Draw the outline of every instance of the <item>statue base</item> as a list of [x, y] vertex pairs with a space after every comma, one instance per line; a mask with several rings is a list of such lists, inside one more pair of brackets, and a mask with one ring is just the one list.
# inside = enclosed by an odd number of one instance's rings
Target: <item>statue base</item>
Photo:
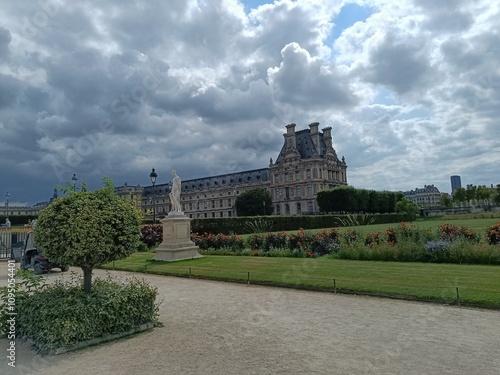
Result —
[[163, 227], [163, 240], [156, 250], [155, 260], [170, 261], [176, 261], [192, 259], [204, 257], [198, 253], [198, 248], [190, 238], [190, 223], [191, 219], [187, 217], [181, 212], [170, 212], [166, 218], [160, 220]]

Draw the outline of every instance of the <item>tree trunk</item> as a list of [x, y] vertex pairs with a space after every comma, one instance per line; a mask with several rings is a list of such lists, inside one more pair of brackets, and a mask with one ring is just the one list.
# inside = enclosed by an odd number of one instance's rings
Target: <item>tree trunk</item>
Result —
[[83, 282], [84, 291], [85, 293], [89, 293], [91, 292], [92, 278], [92, 268], [82, 267], [84, 279]]

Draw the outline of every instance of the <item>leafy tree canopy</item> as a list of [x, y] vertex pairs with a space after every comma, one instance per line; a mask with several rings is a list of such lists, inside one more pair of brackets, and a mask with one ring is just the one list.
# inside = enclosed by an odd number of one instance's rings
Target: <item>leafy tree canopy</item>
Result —
[[416, 215], [419, 210], [419, 206], [414, 202], [406, 198], [404, 198], [400, 200], [395, 204], [396, 210], [399, 213], [404, 213], [408, 215], [413, 219], [417, 216]]
[[121, 198], [114, 192], [112, 183], [105, 178], [103, 188], [91, 192], [70, 190], [68, 195], [55, 200], [40, 212], [35, 229], [36, 243], [39, 250], [53, 262], [57, 264], [67, 264], [81, 267], [84, 272], [84, 290], [90, 293], [92, 269], [107, 262], [124, 258], [136, 251], [140, 244], [140, 214], [131, 202]]
[[394, 212], [396, 202], [403, 198], [403, 194], [399, 192], [379, 191], [359, 189], [349, 186], [342, 185], [329, 190], [320, 191], [317, 195], [317, 202], [319, 207], [322, 212], [346, 212], [353, 213], [357, 212], [378, 213], [385, 213]]
[[236, 199], [235, 205], [238, 216], [247, 216], [270, 215], [273, 213], [272, 199], [269, 193], [266, 189], [259, 188], [255, 189], [248, 190], [239, 195]]

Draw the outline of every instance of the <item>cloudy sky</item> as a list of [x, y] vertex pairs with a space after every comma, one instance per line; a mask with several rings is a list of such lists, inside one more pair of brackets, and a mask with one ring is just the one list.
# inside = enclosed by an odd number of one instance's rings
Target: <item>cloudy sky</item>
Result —
[[102, 177], [109, 177], [117, 184], [148, 184], [151, 167], [157, 168], [159, 184], [169, 182], [171, 168], [187, 179], [267, 167], [271, 156], [275, 160], [281, 147], [286, 124], [297, 123], [297, 130], [306, 129], [309, 123], [319, 121], [321, 127], [332, 126], [333, 142], [339, 156], [344, 155], [348, 165], [348, 182], [355, 187], [382, 190], [409, 190], [432, 183], [445, 193], [451, 191], [449, 175], [460, 174], [463, 184], [500, 184], [500, 2], [492, 0], [281, 0], [277, 1], [237, 0], [81, 0], [5, 0], [0, 12], [0, 202], [9, 191], [11, 203], [31, 204], [49, 199], [55, 185], [66, 185], [74, 173], [91, 188], [100, 187]]

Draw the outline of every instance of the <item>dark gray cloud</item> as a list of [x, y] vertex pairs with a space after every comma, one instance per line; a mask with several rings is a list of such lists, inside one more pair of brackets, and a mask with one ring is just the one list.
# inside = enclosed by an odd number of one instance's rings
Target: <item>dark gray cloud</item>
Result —
[[348, 79], [335, 72], [335, 67], [331, 64], [326, 64], [320, 59], [312, 59], [307, 51], [303, 49], [296, 43], [291, 43], [282, 49], [282, 62], [278, 68], [271, 68], [268, 72], [271, 84], [274, 90], [277, 100], [288, 103], [301, 106], [305, 108], [314, 108], [318, 107], [325, 108], [348, 108], [357, 104], [357, 100], [350, 87]]
[[362, 68], [360, 72], [368, 82], [383, 85], [393, 90], [400, 95], [425, 90], [427, 86], [433, 83], [434, 72], [429, 60], [425, 38], [406, 38], [403, 40], [397, 37], [392, 33], [388, 33], [385, 37], [382, 42], [371, 51], [368, 66]]
[[468, 11], [462, 9], [471, 3], [463, 0], [438, 1], [426, 0], [415, 0], [415, 5], [421, 8], [424, 12], [426, 19], [423, 25], [425, 28], [434, 32], [462, 32], [468, 30], [472, 25], [474, 21], [474, 16]]
[[8, 30], [4, 28], [0, 27], [0, 61], [4, 60], [5, 62], [9, 56], [9, 45], [12, 39], [9, 30]]
[[[450, 168], [440, 164], [456, 163], [455, 173], [473, 174], [472, 164], [483, 165], [491, 176], [499, 175], [498, 167], [487, 157], [487, 151], [469, 152], [471, 139], [475, 150], [498, 150], [499, 87], [498, 6], [489, 1], [463, 2], [422, 1], [394, 7], [384, 0], [368, 0], [362, 3], [374, 10], [372, 16], [345, 29], [331, 47], [332, 21], [342, 5], [329, 1], [280, 1], [246, 12], [242, 1], [116, 1], [29, 0], [2, 4], [0, 11], [3, 23], [0, 33], [0, 194], [9, 190], [14, 201], [33, 203], [50, 197], [54, 184], [65, 184], [74, 173], [91, 188], [99, 186], [102, 177], [108, 176], [118, 183], [148, 184], [151, 167], [156, 166], [161, 183], [170, 180], [169, 169], [176, 168], [183, 179], [263, 167], [280, 152], [285, 124], [296, 122], [299, 130], [316, 120], [323, 126], [333, 126], [334, 145], [340, 155], [345, 155], [349, 165], [349, 181], [360, 187], [405, 189], [444, 180]], [[487, 175], [478, 169], [476, 184]]]

